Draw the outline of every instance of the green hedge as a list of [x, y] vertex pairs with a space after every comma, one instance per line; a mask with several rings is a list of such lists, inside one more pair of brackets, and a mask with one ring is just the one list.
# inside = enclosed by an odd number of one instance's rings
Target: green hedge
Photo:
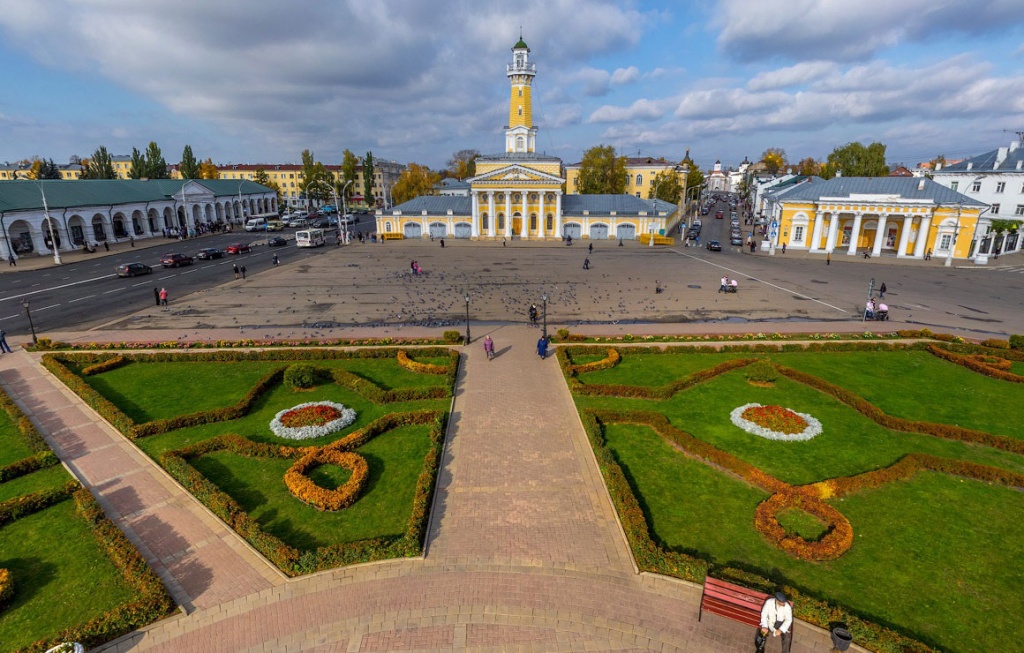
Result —
[[58, 464], [59, 460], [49, 447], [39, 432], [28, 418], [4, 391], [0, 388], [0, 406], [6, 413], [15, 427], [15, 433], [27, 448], [35, 453], [34, 454], [0, 468], [0, 483], [5, 482], [35, 471]]

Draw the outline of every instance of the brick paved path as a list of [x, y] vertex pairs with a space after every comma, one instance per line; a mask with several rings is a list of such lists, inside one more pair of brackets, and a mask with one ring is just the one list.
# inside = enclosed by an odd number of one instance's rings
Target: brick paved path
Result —
[[[357, 566], [285, 581], [156, 467], [22, 353], [0, 360], [0, 381], [53, 442], [60, 456], [85, 480], [117, 523], [131, 535], [190, 613], [172, 617], [105, 647], [105, 651], [211, 652], [442, 650], [502, 651], [649, 650], [701, 652], [750, 651], [752, 630], [712, 615], [697, 623], [700, 588], [672, 579], [634, 572], [628, 549], [555, 360], [540, 361], [533, 350], [539, 332], [522, 326], [494, 329], [498, 358], [488, 363], [478, 342], [466, 349], [424, 559], [399, 560]], [[823, 631], [797, 624], [794, 653], [823, 653], [831, 648]]]

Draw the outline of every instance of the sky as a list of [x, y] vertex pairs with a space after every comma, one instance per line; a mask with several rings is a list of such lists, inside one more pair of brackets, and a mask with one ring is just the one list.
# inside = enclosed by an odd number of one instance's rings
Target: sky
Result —
[[505, 69], [521, 30], [537, 68], [533, 106], [538, 150], [573, 164], [593, 145], [613, 145], [620, 154], [682, 159], [687, 151], [705, 169], [719, 159], [725, 167], [760, 159], [766, 148], [783, 148], [790, 163], [809, 156], [822, 161], [834, 148], [853, 141], [885, 143], [889, 162], [912, 165], [942, 155], [951, 160], [1008, 145], [1024, 127], [1024, 0], [714, 0], [633, 2], [625, 0], [187, 0], [143, 2], [136, 0], [0, 0], [0, 163], [38, 156], [65, 164], [73, 154], [87, 158], [99, 145], [118, 155], [157, 141], [168, 163], [178, 163], [184, 146], [217, 163], [298, 163], [305, 148], [326, 164], [340, 163], [343, 151], [442, 169], [456, 151], [502, 152], [510, 94]]

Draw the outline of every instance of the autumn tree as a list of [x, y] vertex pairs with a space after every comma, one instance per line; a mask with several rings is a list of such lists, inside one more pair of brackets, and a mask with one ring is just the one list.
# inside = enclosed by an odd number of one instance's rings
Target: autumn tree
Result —
[[617, 156], [613, 146], [600, 145], [589, 149], [584, 153], [581, 164], [578, 181], [578, 193], [583, 194], [621, 194], [625, 192], [627, 174], [626, 169], [626, 156]]
[[682, 198], [683, 188], [679, 181], [679, 175], [673, 170], [664, 170], [656, 174], [652, 182], [652, 186], [648, 193], [648, 199], [658, 199], [678, 205]]
[[303, 151], [301, 155], [302, 161], [301, 180], [299, 184], [299, 189], [309, 200], [322, 201], [331, 196], [331, 178], [324, 165], [320, 162], [315, 160], [314, 154], [308, 149]]
[[374, 181], [374, 168], [372, 152], [368, 151], [364, 160], [362, 168], [363, 176], [363, 183], [364, 187], [363, 192], [364, 202], [368, 205], [374, 205], [374, 199], [373, 191]]
[[355, 190], [354, 186], [357, 178], [358, 159], [349, 149], [344, 149], [341, 167], [341, 179], [339, 185], [339, 190], [344, 192], [346, 199], [352, 195]]
[[480, 155], [479, 151], [472, 149], [463, 149], [453, 154], [446, 166], [454, 178], [461, 180], [476, 176], [476, 160]]
[[144, 157], [137, 148], [133, 147], [129, 172], [129, 178], [138, 180], [145, 176], [146, 176], [146, 162]]
[[699, 166], [690, 161], [685, 160], [681, 163], [684, 165], [688, 165], [689, 171], [686, 177], [686, 188], [690, 189], [703, 187], [705, 183], [705, 177]]
[[42, 180], [61, 180], [61, 172], [52, 159], [40, 159], [33, 164], [33, 179]]
[[406, 169], [402, 172], [391, 191], [393, 201], [398, 204], [408, 201], [416, 197], [434, 194], [434, 188], [441, 180], [440, 174], [433, 172], [427, 167], [411, 162]]
[[100, 146], [93, 154], [90, 158], [82, 160], [81, 164], [83, 168], [80, 179], [116, 179], [117, 177], [112, 161], [111, 157], [105, 146]]
[[806, 157], [797, 164], [798, 174], [808, 176], [819, 175], [821, 170], [821, 165], [812, 157]]
[[874, 142], [866, 147], [858, 142], [853, 142], [843, 146], [836, 147], [828, 157], [826, 163], [822, 165], [821, 176], [831, 178], [840, 173], [844, 176], [855, 177], [878, 177], [887, 176], [891, 173], [885, 157], [886, 146], [879, 142]]
[[199, 165], [199, 179], [208, 179], [212, 180], [221, 178], [217, 166], [213, 163], [211, 158], [208, 158], [207, 160]]
[[787, 162], [785, 150], [780, 148], [768, 148], [762, 155], [762, 160], [768, 173], [775, 175], [784, 168]]

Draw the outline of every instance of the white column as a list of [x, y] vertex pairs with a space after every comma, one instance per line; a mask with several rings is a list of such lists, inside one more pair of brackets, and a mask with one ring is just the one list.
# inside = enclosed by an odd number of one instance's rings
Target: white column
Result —
[[815, 252], [820, 250], [819, 246], [824, 220], [823, 213], [819, 210], [815, 214], [809, 249], [810, 252]]
[[511, 240], [512, 234], [511, 198], [511, 189], [505, 189], [505, 219], [504, 236]]
[[542, 189], [539, 193], [538, 220], [538, 238], [542, 240], [546, 237], [545, 228], [545, 208], [544, 204], [546, 191]]
[[496, 236], [496, 218], [495, 213], [494, 192], [492, 191], [487, 192], [488, 198], [488, 213], [489, 217], [488, 234], [492, 239]]
[[562, 193], [560, 189], [555, 191], [556, 201], [556, 205], [554, 219], [555, 237], [559, 239], [562, 235], [562, 212], [561, 201]]
[[898, 241], [897, 258], [907, 258], [906, 250], [912, 225], [912, 215], [906, 215], [903, 220], [903, 223]]
[[527, 202], [528, 194], [525, 190], [522, 194], [522, 212], [521, 227], [521, 238], [525, 240], [528, 239], [529, 233], [529, 227], [528, 204]]
[[825, 252], [830, 253], [834, 251], [837, 241], [839, 225], [839, 213], [835, 211], [831, 213], [830, 218], [829, 228], [826, 241]]
[[858, 241], [859, 241], [859, 234], [862, 222], [862, 213], [858, 211], [855, 215], [851, 235], [851, 239], [848, 248], [847, 255], [855, 255]]
[[930, 228], [931, 218], [930, 214], [925, 216], [922, 216], [917, 233], [917, 238], [913, 255], [914, 258], [923, 259], [927, 246], [927, 241]]
[[874, 256], [880, 256], [882, 247], [885, 240], [885, 228], [887, 216], [884, 214], [879, 214], [878, 219], [878, 224], [875, 238], [871, 253]]
[[471, 219], [471, 238], [475, 239], [479, 237], [479, 208], [478, 195], [475, 191], [471, 191], [472, 200]]

